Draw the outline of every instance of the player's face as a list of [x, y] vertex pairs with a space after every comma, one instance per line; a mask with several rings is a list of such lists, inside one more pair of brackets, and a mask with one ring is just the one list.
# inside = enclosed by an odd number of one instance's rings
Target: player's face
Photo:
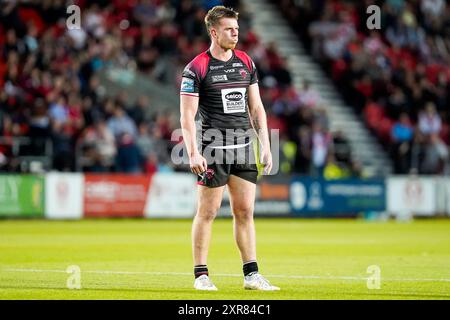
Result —
[[226, 50], [230, 49], [234, 49], [238, 41], [239, 26], [237, 20], [233, 18], [221, 18], [218, 25], [216, 28], [213, 28], [213, 37], [216, 33], [216, 39], [219, 46]]

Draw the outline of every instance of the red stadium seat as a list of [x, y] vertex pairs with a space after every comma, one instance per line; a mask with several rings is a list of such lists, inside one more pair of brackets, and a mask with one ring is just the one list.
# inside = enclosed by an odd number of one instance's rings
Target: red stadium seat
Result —
[[446, 123], [443, 123], [442, 128], [440, 134], [440, 138], [448, 145], [450, 142], [450, 125]]
[[27, 23], [33, 22], [32, 23], [34, 24], [40, 34], [45, 28], [45, 24], [41, 17], [40, 16], [37, 11], [31, 8], [19, 8], [19, 15], [21, 19]]
[[381, 140], [387, 143], [390, 143], [391, 141], [391, 132], [394, 122], [393, 120], [387, 117], [384, 117], [379, 123], [377, 130], [379, 136]]
[[370, 103], [368, 104], [367, 104], [364, 110], [364, 115], [366, 122], [371, 129], [375, 130], [379, 125], [379, 124], [385, 115], [384, 110], [381, 106], [375, 103]]

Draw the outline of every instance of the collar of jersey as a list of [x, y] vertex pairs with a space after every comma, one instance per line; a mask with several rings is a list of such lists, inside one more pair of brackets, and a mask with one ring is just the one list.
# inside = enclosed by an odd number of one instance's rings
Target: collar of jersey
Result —
[[210, 49], [209, 48], [206, 52], [210, 58], [225, 64], [227, 64], [232, 61], [235, 56], [235, 53], [233, 49], [232, 51], [232, 55], [230, 59], [226, 61], [220, 60], [212, 56], [211, 51], [210, 53]]

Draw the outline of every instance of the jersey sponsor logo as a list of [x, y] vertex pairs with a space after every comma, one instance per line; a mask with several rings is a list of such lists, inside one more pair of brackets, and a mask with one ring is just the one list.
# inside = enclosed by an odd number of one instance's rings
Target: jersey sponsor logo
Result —
[[236, 71], [236, 69], [227, 69], [223, 71], [227, 73], [232, 73]]
[[233, 63], [232, 65], [233, 69], [235, 67], [243, 67], [243, 64], [241, 63]]
[[216, 75], [212, 76], [212, 82], [215, 83], [213, 82], [227, 81], [228, 79], [226, 75]]
[[217, 70], [225, 67], [223, 66], [225, 65], [219, 65], [217, 66], [210, 66], [210, 70]]
[[247, 75], [247, 71], [244, 69], [240, 69], [239, 72], [244, 80], [245, 78], [246, 80]]
[[186, 68], [185, 67], [184, 72], [192, 76], [193, 77], [197, 76], [195, 74], [195, 73], [188, 68]]
[[227, 94], [226, 93], [225, 98], [231, 101], [238, 101], [242, 99], [243, 97], [243, 95], [239, 92], [232, 92]]
[[221, 92], [223, 106], [225, 114], [234, 113], [241, 113], [246, 111], [246, 88], [230, 88], [228, 89], [222, 89]]
[[181, 92], [193, 93], [194, 91], [194, 80], [189, 78], [184, 77], [182, 78], [181, 87]]

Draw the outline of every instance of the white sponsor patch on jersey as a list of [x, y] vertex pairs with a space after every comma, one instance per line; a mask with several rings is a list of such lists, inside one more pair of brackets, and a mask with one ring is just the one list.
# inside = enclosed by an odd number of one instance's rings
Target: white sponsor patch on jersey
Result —
[[242, 63], [234, 63], [233, 62], [232, 67], [243, 67]]
[[213, 82], [227, 81], [228, 79], [226, 75], [214, 75], [216, 76], [212, 76], [212, 82], [215, 83]]
[[246, 88], [231, 88], [227, 89], [222, 89], [221, 92], [222, 99], [224, 111], [225, 114], [232, 113], [240, 113], [246, 111]]

